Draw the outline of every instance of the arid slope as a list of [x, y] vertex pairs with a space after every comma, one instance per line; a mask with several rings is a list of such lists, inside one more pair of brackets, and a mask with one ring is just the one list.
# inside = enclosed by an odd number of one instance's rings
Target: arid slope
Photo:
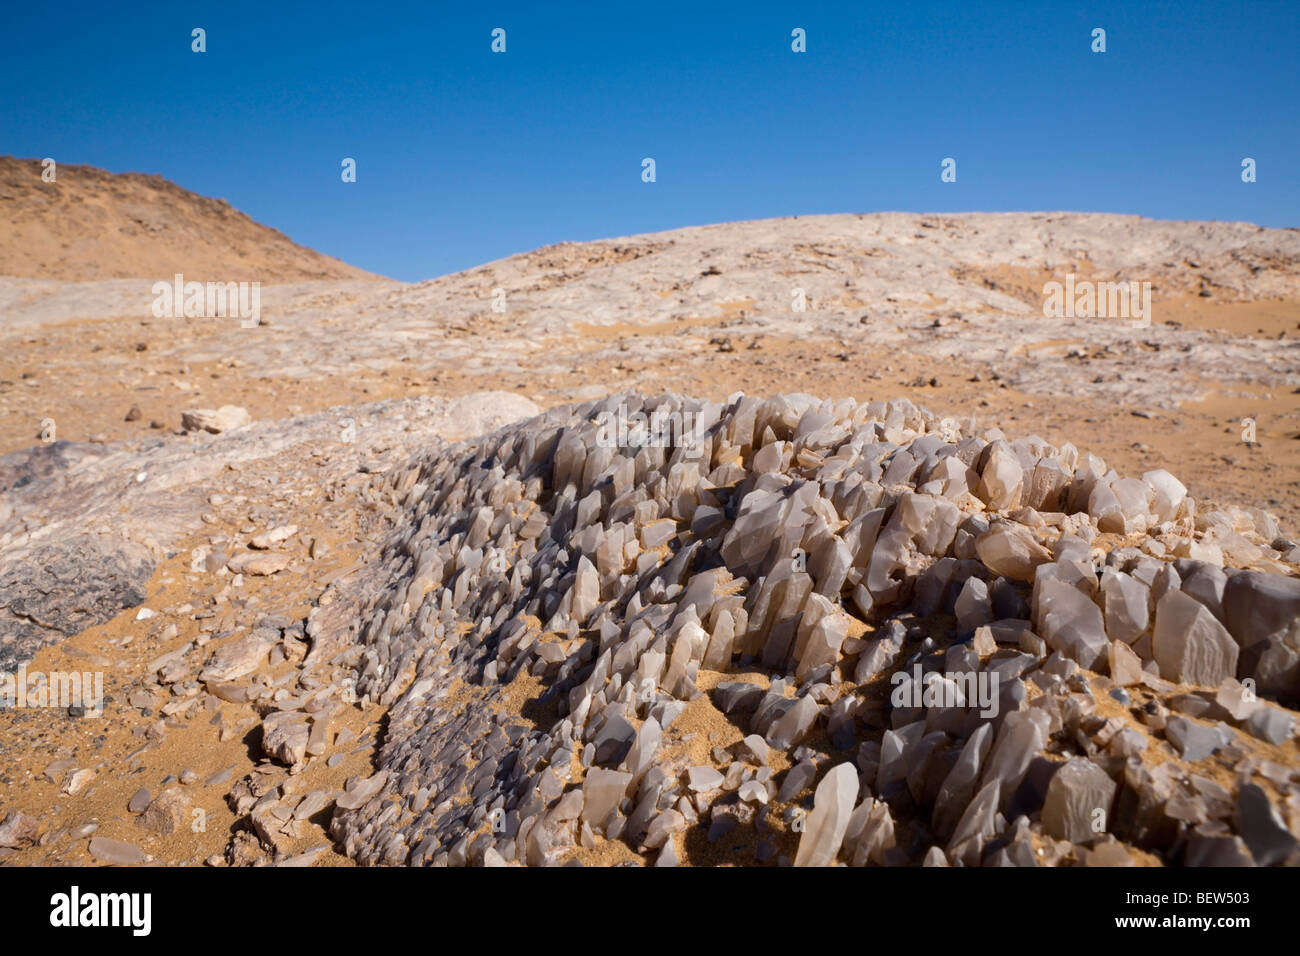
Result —
[[194, 279], [272, 283], [309, 280], [368, 278], [370, 274], [295, 243], [278, 231], [258, 223], [223, 200], [197, 195], [159, 176], [136, 173], [115, 174], [87, 165], [58, 164], [54, 183], [43, 181], [41, 160], [0, 157], [0, 275], [83, 281], [138, 277], [159, 279], [181, 271]]

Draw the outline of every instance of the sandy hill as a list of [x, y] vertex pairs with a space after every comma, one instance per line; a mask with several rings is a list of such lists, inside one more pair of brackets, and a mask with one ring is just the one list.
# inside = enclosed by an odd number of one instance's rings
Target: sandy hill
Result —
[[223, 200], [197, 195], [157, 175], [135, 173], [115, 174], [87, 165], [58, 165], [56, 183], [43, 182], [40, 160], [0, 157], [0, 275], [81, 281], [169, 275], [179, 271], [199, 277], [245, 278], [265, 282], [368, 278], [370, 274], [295, 243], [280, 232], [258, 223]]

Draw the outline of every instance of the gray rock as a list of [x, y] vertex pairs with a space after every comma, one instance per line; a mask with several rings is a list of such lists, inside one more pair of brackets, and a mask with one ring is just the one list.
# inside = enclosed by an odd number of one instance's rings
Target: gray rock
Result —
[[1227, 628], [1242, 649], [1241, 671], [1234, 676], [1255, 678], [1259, 692], [1296, 698], [1300, 684], [1300, 579], [1254, 571], [1238, 571], [1229, 577], [1224, 590], [1224, 617]]
[[1296, 719], [1291, 713], [1276, 707], [1264, 705], [1252, 711], [1245, 723], [1245, 728], [1251, 735], [1275, 745], [1282, 745], [1295, 734]]
[[138, 847], [132, 844], [104, 837], [93, 837], [89, 844], [89, 851], [92, 857], [102, 863], [128, 865], [146, 862], [147, 858], [145, 853]]
[[38, 828], [38, 824], [35, 819], [20, 811], [15, 810], [8, 813], [0, 824], [0, 848], [18, 849], [28, 846], [35, 841]]
[[135, 606], [145, 601], [145, 588], [157, 564], [152, 553], [143, 546], [124, 539], [85, 534], [42, 546], [18, 556], [0, 558], [0, 671], [15, 671], [18, 665], [34, 656], [39, 648], [107, 621], [124, 609]]
[[743, 716], [752, 712], [756, 708], [764, 693], [763, 689], [755, 684], [743, 682], [724, 682], [717, 683], [713, 691], [713, 699], [716, 707], [728, 716]]
[[1209, 727], [1182, 716], [1174, 716], [1168, 718], [1165, 729], [1166, 735], [1176, 747], [1184, 760], [1194, 762], [1210, 756], [1229, 742], [1231, 736], [1219, 727]]
[[1217, 687], [1221, 682], [1237, 673], [1238, 646], [1233, 638], [1202, 603], [1178, 590], [1170, 590], [1158, 602], [1152, 642], [1152, 652], [1162, 678], [1180, 683], [1191, 683]]
[[794, 799], [809, 785], [816, 775], [816, 767], [810, 760], [804, 760], [797, 763], [788, 770], [777, 795], [778, 802], [788, 802]]
[[136, 827], [165, 835], [175, 833], [188, 827], [190, 823], [189, 813], [192, 802], [191, 797], [178, 788], [172, 787], [166, 789], [150, 802], [149, 806], [135, 821]]
[[1183, 862], [1188, 867], [1252, 867], [1255, 863], [1241, 837], [1225, 834], [1208, 835], [1195, 830], [1188, 836]]
[[619, 714], [613, 714], [602, 726], [594, 741], [596, 748], [595, 759], [597, 763], [616, 765], [622, 762], [629, 752], [637, 736], [637, 729]]
[[279, 642], [280, 636], [276, 630], [268, 628], [256, 628], [247, 635], [227, 642], [216, 649], [206, 666], [199, 672], [199, 679], [211, 683], [230, 681], [249, 675], [265, 663], [270, 651]]
[[1248, 847], [1255, 862], [1261, 866], [1271, 866], [1285, 861], [1300, 847], [1300, 843], [1288, 829], [1263, 789], [1255, 784], [1246, 784], [1239, 788], [1234, 817], [1235, 827]]
[[1069, 760], [1053, 775], [1042, 810], [1042, 823], [1045, 830], [1053, 837], [1080, 844], [1090, 842], [1105, 832], [1109, 825], [1112, 804], [1116, 793], [1116, 784], [1101, 768], [1086, 758], [1076, 757]]

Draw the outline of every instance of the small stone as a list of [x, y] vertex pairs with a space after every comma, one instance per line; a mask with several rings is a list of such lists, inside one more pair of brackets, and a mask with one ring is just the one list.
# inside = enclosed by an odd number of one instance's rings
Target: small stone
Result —
[[38, 825], [35, 819], [20, 811], [15, 810], [8, 813], [0, 824], [0, 847], [11, 849], [20, 849], [35, 842]]
[[755, 802], [765, 805], [769, 802], [769, 791], [765, 784], [756, 780], [750, 780], [742, 783], [737, 792], [739, 800], [746, 803]]
[[1142, 662], [1129, 646], [1121, 641], [1113, 640], [1110, 646], [1109, 660], [1110, 674], [1112, 681], [1122, 687], [1142, 684], [1143, 675]]
[[235, 767], [232, 765], [222, 770], [214, 773], [203, 782], [207, 786], [219, 786], [228, 782], [233, 775]]
[[104, 837], [95, 837], [90, 840], [89, 851], [94, 858], [102, 863], [128, 865], [146, 862], [147, 857], [140, 848], [132, 844]]
[[69, 775], [60, 792], [67, 795], [76, 795], [95, 777], [94, 769], [83, 768], [74, 771]]
[[595, 761], [600, 764], [620, 764], [628, 754], [637, 736], [637, 729], [620, 715], [616, 714], [606, 720], [595, 740]]
[[267, 576], [275, 574], [289, 567], [289, 557], [283, 553], [273, 552], [265, 553], [245, 553], [234, 556], [227, 563], [228, 570], [235, 574], [247, 574], [257, 576]]
[[161, 834], [173, 834], [189, 824], [188, 813], [192, 801], [189, 796], [177, 788], [168, 788], [152, 801], [142, 815], [136, 819], [135, 826]]
[[1018, 524], [1004, 522], [996, 525], [976, 539], [975, 547], [980, 560], [995, 574], [1023, 582], [1032, 582], [1037, 566], [1051, 561], [1051, 554], [1036, 541], [1029, 530]]
[[672, 835], [686, 828], [686, 821], [682, 814], [675, 810], [669, 809], [659, 814], [652, 822], [643, 841], [643, 846], [649, 849], [657, 849], [672, 844]]
[[724, 776], [712, 767], [697, 766], [689, 768], [687, 772], [688, 788], [694, 792], [702, 793], [718, 789], [723, 785]]
[[262, 749], [264, 753], [286, 765], [294, 766], [302, 763], [305, 758], [310, 735], [310, 728], [306, 718], [302, 713], [294, 711], [270, 713], [262, 722]]
[[296, 525], [281, 525], [256, 536], [248, 543], [251, 548], [262, 550], [270, 549], [292, 537], [298, 530]]
[[595, 768], [587, 773], [583, 786], [584, 802], [580, 818], [595, 828], [601, 826], [622, 800], [632, 779], [632, 774], [600, 768]]
[[264, 664], [271, 649], [279, 641], [279, 635], [275, 630], [267, 628], [256, 628], [248, 635], [223, 645], [215, 651], [205, 668], [199, 674], [199, 679], [209, 683], [229, 682], [248, 675]]
[[1235, 721], [1243, 721], [1247, 719], [1263, 705], [1249, 688], [1234, 677], [1228, 677], [1220, 684], [1215, 699], [1216, 703], [1229, 713]]
[[372, 776], [362, 780], [358, 780], [338, 798], [337, 803], [338, 808], [344, 810], [351, 810], [362, 806], [380, 792], [387, 780], [389, 775], [387, 770], [381, 770]]
[[1252, 712], [1245, 724], [1245, 728], [1252, 736], [1279, 746], [1291, 739], [1295, 730], [1295, 718], [1288, 712], [1276, 707], [1264, 705]]
[[762, 737], [756, 734], [749, 734], [736, 747], [736, 757], [759, 766], [766, 766], [770, 749]]
[[130, 812], [136, 814], [143, 813], [149, 806], [152, 801], [152, 797], [147, 788], [140, 788], [128, 803], [127, 808]]
[[216, 410], [206, 409], [187, 410], [182, 413], [182, 429], [188, 432], [205, 431], [215, 434], [227, 432], [248, 424], [252, 419], [247, 410], [241, 407], [226, 405]]
[[1167, 719], [1165, 730], [1167, 738], [1175, 744], [1184, 760], [1194, 762], [1210, 756], [1226, 744], [1220, 729], [1205, 726], [1183, 716], [1173, 715]]
[[766, 741], [772, 747], [779, 750], [785, 750], [802, 739], [811, 729], [819, 713], [819, 708], [809, 695], [801, 698], [773, 723], [766, 735]]

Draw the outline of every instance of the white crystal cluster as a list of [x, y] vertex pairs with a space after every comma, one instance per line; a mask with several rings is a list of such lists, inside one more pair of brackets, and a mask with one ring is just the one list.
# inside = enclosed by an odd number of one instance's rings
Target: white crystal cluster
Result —
[[[357, 784], [334, 820], [334, 832], [360, 862], [396, 864], [554, 864], [611, 839], [666, 866], [677, 862], [692, 827], [707, 844], [727, 845], [736, 830], [754, 835], [758, 862], [960, 865], [1128, 862], [1139, 848], [1174, 862], [1278, 862], [1294, 855], [1295, 841], [1278, 814], [1300, 812], [1295, 772], [1260, 747], [1294, 747], [1294, 715], [1280, 705], [1300, 698], [1300, 554], [1267, 514], [1248, 508], [1201, 514], [1184, 486], [1162, 469], [1124, 478], [1074, 446], [958, 428], [913, 403], [735, 395], [723, 404], [625, 393], [526, 421], [384, 476], [405, 517], [369, 579], [357, 690], [391, 707], [378, 776]], [[890, 706], [887, 677], [912, 669], [997, 676], [996, 714], [959, 706]], [[701, 436], [678, 447], [612, 447], [597, 440], [599, 421], [622, 411], [694, 414]], [[706, 693], [744, 740], [712, 751], [708, 764], [684, 765], [665, 743], [686, 705]], [[1239, 786], [1225, 788], [1197, 760], [1232, 766]], [[1263, 774], [1290, 804], [1278, 811], [1253, 779]], [[539, 689], [524, 707], [511, 694], [528, 679]]]

